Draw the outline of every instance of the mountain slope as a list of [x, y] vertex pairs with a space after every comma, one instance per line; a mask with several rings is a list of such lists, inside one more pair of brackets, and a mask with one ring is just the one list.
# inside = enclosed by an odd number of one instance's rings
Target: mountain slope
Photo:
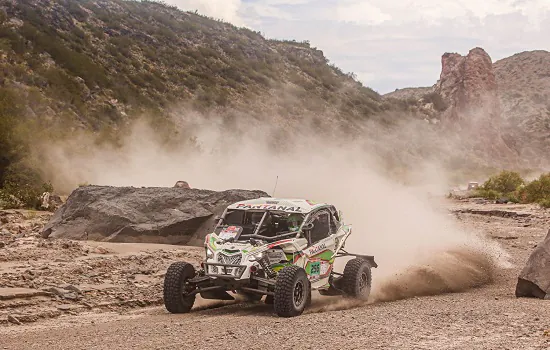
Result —
[[258, 33], [152, 1], [100, 0], [0, 0], [0, 202], [19, 203], [14, 197], [34, 205], [36, 194], [51, 187], [41, 182], [53, 180], [40, 169], [45, 162], [43, 144], [72, 137], [78, 133], [92, 133], [100, 139], [117, 144], [126, 127], [138, 119], [144, 119], [165, 135], [191, 139], [193, 135], [180, 135], [174, 126], [175, 116], [198, 113], [205, 120], [231, 126], [237, 120], [258, 123], [265, 122], [283, 128], [305, 121], [318, 130], [321, 126], [348, 125], [348, 130], [354, 131], [353, 124], [366, 120], [391, 107], [375, 92], [328, 62], [321, 51], [304, 42], [267, 40]]
[[493, 66], [498, 85], [504, 120], [504, 129], [523, 150], [524, 156], [530, 158], [549, 158], [550, 152], [550, 52], [541, 50], [519, 53], [507, 58], [495, 62]]
[[[468, 108], [476, 107], [477, 111], [465, 123], [477, 122], [484, 116], [493, 115], [494, 123], [493, 128], [501, 133], [508, 147], [519, 156], [520, 166], [527, 168], [544, 168], [550, 166], [550, 52], [539, 50], [519, 53], [491, 64], [490, 59], [484, 68], [474, 68], [470, 71], [476, 83], [467, 85], [468, 77], [460, 74], [452, 77], [461, 90], [468, 89], [470, 94], [486, 97], [495, 93], [499, 103], [477, 103], [477, 106], [464, 106]], [[448, 96], [440, 96], [441, 82], [454, 73], [446, 71], [445, 57], [449, 56], [461, 58], [459, 54], [444, 54], [442, 60], [442, 73], [438, 82], [428, 89], [424, 87], [403, 89], [384, 95], [384, 99], [405, 101], [412, 111], [429, 120], [444, 121], [448, 113], [446, 106], [456, 105], [461, 94], [449, 99]], [[492, 89], [488, 89], [488, 81], [486, 77], [493, 77]], [[483, 141], [490, 144], [496, 140], [493, 136]], [[441, 100], [439, 111], [433, 97], [437, 100]]]
[[168, 106], [184, 102], [201, 111], [232, 105], [272, 94], [274, 89], [290, 89], [290, 94], [307, 103], [294, 103], [301, 108], [293, 113], [292, 107], [282, 113], [297, 115], [304, 111], [319, 113], [336, 105], [341, 115], [369, 116], [381, 110], [382, 102], [378, 94], [355, 81], [335, 67], [331, 66], [321, 51], [311, 48], [308, 43], [284, 42], [264, 39], [260, 34], [150, 1], [96, 0], [0, 0], [0, 32], [3, 55], [0, 60], [3, 85], [15, 88], [30, 101], [28, 114], [57, 119], [61, 113], [69, 120], [83, 127], [97, 129], [105, 124], [117, 124], [128, 115], [146, 111], [165, 112]]

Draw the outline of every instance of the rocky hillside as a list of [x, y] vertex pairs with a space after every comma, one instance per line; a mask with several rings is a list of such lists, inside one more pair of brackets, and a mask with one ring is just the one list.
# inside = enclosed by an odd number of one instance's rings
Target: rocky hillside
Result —
[[29, 159], [29, 141], [59, 139], [81, 130], [93, 133], [111, 141], [116, 141], [116, 133], [136, 118], [146, 118], [158, 129], [173, 131], [173, 118], [166, 117], [189, 109], [205, 116], [212, 115], [227, 124], [244, 114], [251, 120], [269, 120], [269, 124], [284, 125], [293, 120], [308, 119], [315, 123], [365, 120], [390, 107], [379, 95], [333, 65], [324, 57], [323, 52], [303, 42], [267, 40], [258, 33], [152, 1], [100, 0], [0, 0], [0, 202], [13, 202], [12, 194], [26, 202], [34, 202], [36, 194], [49, 189], [50, 185], [41, 186], [41, 175], [33, 164], [44, 163], [44, 159]]
[[260, 99], [282, 90], [306, 103], [287, 103], [279, 112], [284, 115], [296, 115], [304, 111], [319, 112], [337, 106], [337, 112], [346, 115], [369, 116], [381, 109], [382, 102], [378, 94], [362, 85], [330, 64], [321, 51], [311, 47], [307, 42], [265, 40], [259, 33], [150, 1], [98, 0], [0, 0], [0, 32], [2, 52], [0, 58], [2, 87], [14, 90], [26, 100], [26, 114], [44, 120], [53, 119], [73, 122], [78, 126], [97, 129], [105, 125], [118, 124], [126, 118], [142, 111], [164, 113], [169, 106], [185, 103], [201, 111], [232, 105], [237, 106], [245, 101]]
[[530, 159], [540, 157], [549, 158], [550, 152], [550, 52], [544, 51], [532, 51], [517, 54], [495, 62], [493, 67], [498, 85], [499, 94], [504, 122], [504, 129], [513, 138], [520, 148], [523, 156]]
[[409, 88], [395, 91], [384, 96], [388, 101], [397, 100], [406, 101], [411, 111], [431, 122], [443, 124], [458, 131], [465, 130], [471, 137], [483, 144], [489, 144], [493, 155], [513, 160], [511, 163], [524, 168], [544, 168], [550, 165], [550, 52], [544, 51], [523, 52], [493, 63], [489, 55], [482, 48], [474, 48], [465, 56], [455, 53], [445, 53], [442, 57], [442, 70], [439, 80], [430, 88]]

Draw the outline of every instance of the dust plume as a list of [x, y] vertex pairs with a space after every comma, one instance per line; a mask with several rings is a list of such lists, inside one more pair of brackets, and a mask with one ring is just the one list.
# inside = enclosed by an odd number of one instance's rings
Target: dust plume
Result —
[[[186, 180], [191, 187], [223, 190], [232, 188], [261, 189], [271, 194], [278, 176], [275, 196], [301, 198], [332, 203], [343, 212], [344, 221], [353, 225], [353, 233], [345, 248], [353, 253], [374, 255], [379, 268], [373, 270], [373, 298], [381, 301], [413, 296], [458, 291], [491, 282], [493, 268], [506, 266], [506, 256], [497, 243], [487, 240], [479, 233], [468, 231], [459, 226], [439, 202], [448, 191], [450, 174], [442, 165], [445, 159], [456, 155], [458, 149], [422, 124], [412, 121], [400, 121], [387, 128], [373, 121], [358, 122], [351, 128], [339, 127], [327, 122], [317, 123], [307, 119], [285, 123], [283, 118], [275, 116], [261, 120], [241, 116], [228, 124], [223, 118], [205, 117], [194, 114], [183, 114], [178, 120], [184, 140], [181, 144], [166, 145], [161, 137], [139, 122], [117, 147], [107, 144], [96, 145], [92, 138], [77, 138], [50, 144], [46, 149], [47, 165], [52, 165], [58, 181], [73, 187], [82, 182], [100, 185], [133, 186], [172, 186], [177, 180]], [[345, 308], [350, 303], [324, 305], [319, 308]], [[342, 269], [345, 261], [339, 261], [336, 267]]]
[[423, 264], [414, 265], [407, 268], [382, 281], [373, 295], [373, 301], [378, 302], [398, 300], [416, 296], [424, 296], [455, 292], [461, 292], [473, 288], [479, 287], [492, 282], [496, 267], [490, 256], [475, 250], [453, 250], [438, 252], [433, 258], [429, 259]]

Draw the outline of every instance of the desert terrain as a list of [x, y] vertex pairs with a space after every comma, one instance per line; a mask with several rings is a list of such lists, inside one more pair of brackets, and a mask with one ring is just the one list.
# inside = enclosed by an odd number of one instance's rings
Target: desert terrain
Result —
[[[432, 86], [404, 88], [382, 95], [330, 61], [328, 55], [307, 40], [275, 39], [263, 35], [259, 28], [241, 27], [200, 13], [155, 1], [99, 0], [0, 0], [0, 323], [0, 349], [256, 349], [550, 349], [550, 305], [548, 300], [515, 298], [517, 279], [532, 252], [550, 232], [550, 185], [550, 51], [525, 51], [506, 57], [494, 47], [473, 47], [467, 52], [441, 52], [440, 75], [431, 76]], [[205, 251], [201, 244], [212, 223], [229, 203], [265, 195], [309, 199], [334, 204], [354, 230], [345, 248], [355, 253], [374, 255], [379, 267], [374, 270], [370, 301], [362, 303], [314, 294], [312, 304], [301, 317], [277, 318], [271, 307], [263, 302], [197, 300], [191, 314], [170, 315], [163, 306], [163, 277], [169, 264], [184, 260], [198, 267]], [[503, 170], [517, 171], [525, 180], [481, 198], [448, 198], [449, 189], [472, 181], [481, 184]], [[387, 36], [366, 26], [364, 32]], [[545, 256], [538, 271], [545, 276]], [[503, 200], [529, 204], [495, 204]], [[378, 48], [360, 44], [367, 52]], [[171, 186], [182, 179], [186, 187]]]
[[[198, 265], [203, 250], [199, 247], [146, 244], [92, 242], [41, 238], [38, 233], [50, 214], [16, 210], [0, 212], [3, 225], [0, 255], [0, 346], [4, 349], [168, 349], [173, 348], [208, 349], [222, 346], [233, 349], [260, 349], [278, 344], [284, 349], [312, 349], [329, 346], [345, 349], [434, 349], [545, 349], [550, 347], [550, 305], [545, 300], [516, 298], [514, 294], [517, 277], [533, 248], [542, 241], [549, 229], [550, 212], [534, 205], [496, 204], [480, 199], [453, 200], [441, 199], [442, 207], [460, 226], [478, 230], [504, 248], [510, 266], [488, 269], [479, 286], [467, 288], [472, 282], [465, 277], [463, 289], [453, 277], [461, 268], [439, 269], [434, 266], [437, 276], [411, 276], [423, 282], [424, 286], [413, 283], [399, 288], [413, 288], [405, 293], [387, 293], [396, 279], [378, 279], [374, 270], [373, 292], [368, 303], [360, 304], [345, 301], [337, 297], [321, 297], [315, 293], [312, 305], [302, 316], [290, 319], [277, 318], [270, 306], [262, 303], [221, 302], [198, 299], [192, 312], [186, 315], [170, 315], [162, 305], [162, 277], [167, 266], [174, 261], [185, 260]], [[452, 281], [454, 292], [446, 293], [440, 281]], [[436, 287], [426, 288], [431, 283]]]

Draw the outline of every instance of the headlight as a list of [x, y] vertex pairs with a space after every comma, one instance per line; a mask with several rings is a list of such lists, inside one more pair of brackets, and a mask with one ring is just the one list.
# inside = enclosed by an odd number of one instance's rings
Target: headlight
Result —
[[255, 254], [249, 257], [249, 261], [258, 261], [262, 259], [263, 257], [263, 253], [261, 252], [256, 254]]
[[206, 258], [209, 259], [214, 257], [214, 253], [207, 247], [206, 248]]

